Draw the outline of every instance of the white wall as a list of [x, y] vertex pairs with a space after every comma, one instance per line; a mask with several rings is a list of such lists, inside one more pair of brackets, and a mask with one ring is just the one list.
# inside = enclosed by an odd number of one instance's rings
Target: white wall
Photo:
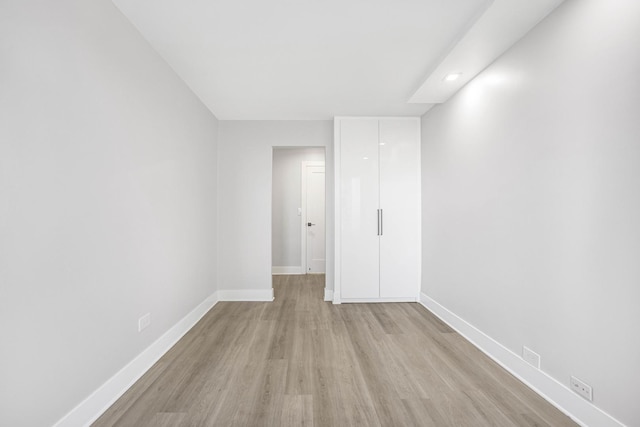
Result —
[[637, 328], [640, 323], [640, 67], [640, 3], [635, 0], [569, 0], [447, 103], [432, 110], [422, 120], [423, 150], [423, 292], [518, 355], [523, 344], [542, 355], [542, 370], [566, 386], [572, 374], [594, 386], [594, 404], [628, 425], [640, 426], [640, 408], [635, 390], [640, 380], [640, 341]]
[[[218, 281], [220, 290], [237, 291], [257, 291], [259, 296], [272, 288], [271, 277], [271, 222], [272, 148], [288, 146], [311, 147], [326, 147], [327, 212], [333, 212], [333, 171], [331, 167], [333, 160], [333, 121], [220, 121], [219, 150], [218, 154], [219, 206], [219, 270]], [[333, 220], [327, 216], [327, 287], [332, 290], [333, 282], [331, 259], [333, 259]]]
[[[216, 290], [216, 155], [217, 121], [108, 0], [7, 0], [0, 4], [0, 233], [0, 426], [43, 426], [52, 425]], [[138, 334], [138, 317], [151, 311], [152, 326]]]
[[324, 148], [290, 148], [277, 148], [273, 149], [272, 186], [273, 191], [272, 210], [272, 267], [285, 271], [298, 269], [301, 273], [302, 264], [301, 229], [303, 217], [298, 215], [298, 209], [302, 207], [302, 171], [301, 166], [303, 161], [324, 161], [325, 157]]

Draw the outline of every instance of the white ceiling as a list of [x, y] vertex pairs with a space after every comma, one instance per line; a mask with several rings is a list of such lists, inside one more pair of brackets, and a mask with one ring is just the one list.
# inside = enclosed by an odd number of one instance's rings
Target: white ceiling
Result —
[[[370, 116], [421, 115], [431, 107], [431, 103], [444, 101], [564, 0], [227, 0], [113, 0], [116, 5], [220, 120], [315, 120], [349, 115]], [[461, 70], [464, 77], [454, 84], [442, 82], [445, 73]]]

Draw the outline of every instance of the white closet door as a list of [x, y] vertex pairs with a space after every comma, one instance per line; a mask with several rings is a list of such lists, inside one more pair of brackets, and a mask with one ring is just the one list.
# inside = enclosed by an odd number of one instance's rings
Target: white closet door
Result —
[[383, 228], [380, 240], [380, 298], [418, 298], [420, 286], [421, 220], [420, 165], [420, 122], [415, 118], [380, 119], [380, 204], [383, 214]]
[[379, 298], [379, 252], [378, 219], [377, 211], [379, 202], [378, 165], [378, 121], [373, 119], [343, 119], [340, 126], [341, 198], [341, 289], [341, 298]]

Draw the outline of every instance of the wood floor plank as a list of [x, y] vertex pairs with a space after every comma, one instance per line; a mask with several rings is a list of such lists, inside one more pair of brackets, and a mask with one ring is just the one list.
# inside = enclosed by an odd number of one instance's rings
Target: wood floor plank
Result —
[[499, 366], [422, 306], [414, 303], [354, 304], [335, 305], [324, 301], [324, 275], [273, 276], [275, 300], [271, 302], [220, 302], [110, 408], [93, 425], [98, 427], [115, 426], [166, 426], [187, 427], [210, 426], [428, 426], [443, 427], [576, 426], [571, 420]]
[[188, 414], [184, 413], [177, 413], [159, 412], [154, 415], [147, 425], [150, 427], [178, 427], [185, 426], [188, 418]]
[[[424, 399], [413, 398], [411, 399], [403, 399], [402, 402], [406, 416], [405, 417], [407, 422], [406, 426], [425, 427], [441, 427], [434, 418], [432, 412], [430, 410], [429, 399]], [[436, 419], [439, 417], [437, 414]]]
[[282, 423], [281, 426], [286, 427], [291, 426], [310, 427], [314, 427], [313, 416], [313, 395], [296, 395], [294, 396], [288, 395], [283, 397], [283, 403], [281, 419]]

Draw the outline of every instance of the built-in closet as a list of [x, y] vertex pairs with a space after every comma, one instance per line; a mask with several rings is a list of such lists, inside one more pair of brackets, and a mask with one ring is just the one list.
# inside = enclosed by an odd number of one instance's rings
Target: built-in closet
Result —
[[334, 302], [416, 301], [419, 296], [420, 283], [421, 223], [420, 178], [420, 120], [415, 117], [394, 117], [388, 118], [364, 117], [338, 117], [335, 122], [336, 261]]

